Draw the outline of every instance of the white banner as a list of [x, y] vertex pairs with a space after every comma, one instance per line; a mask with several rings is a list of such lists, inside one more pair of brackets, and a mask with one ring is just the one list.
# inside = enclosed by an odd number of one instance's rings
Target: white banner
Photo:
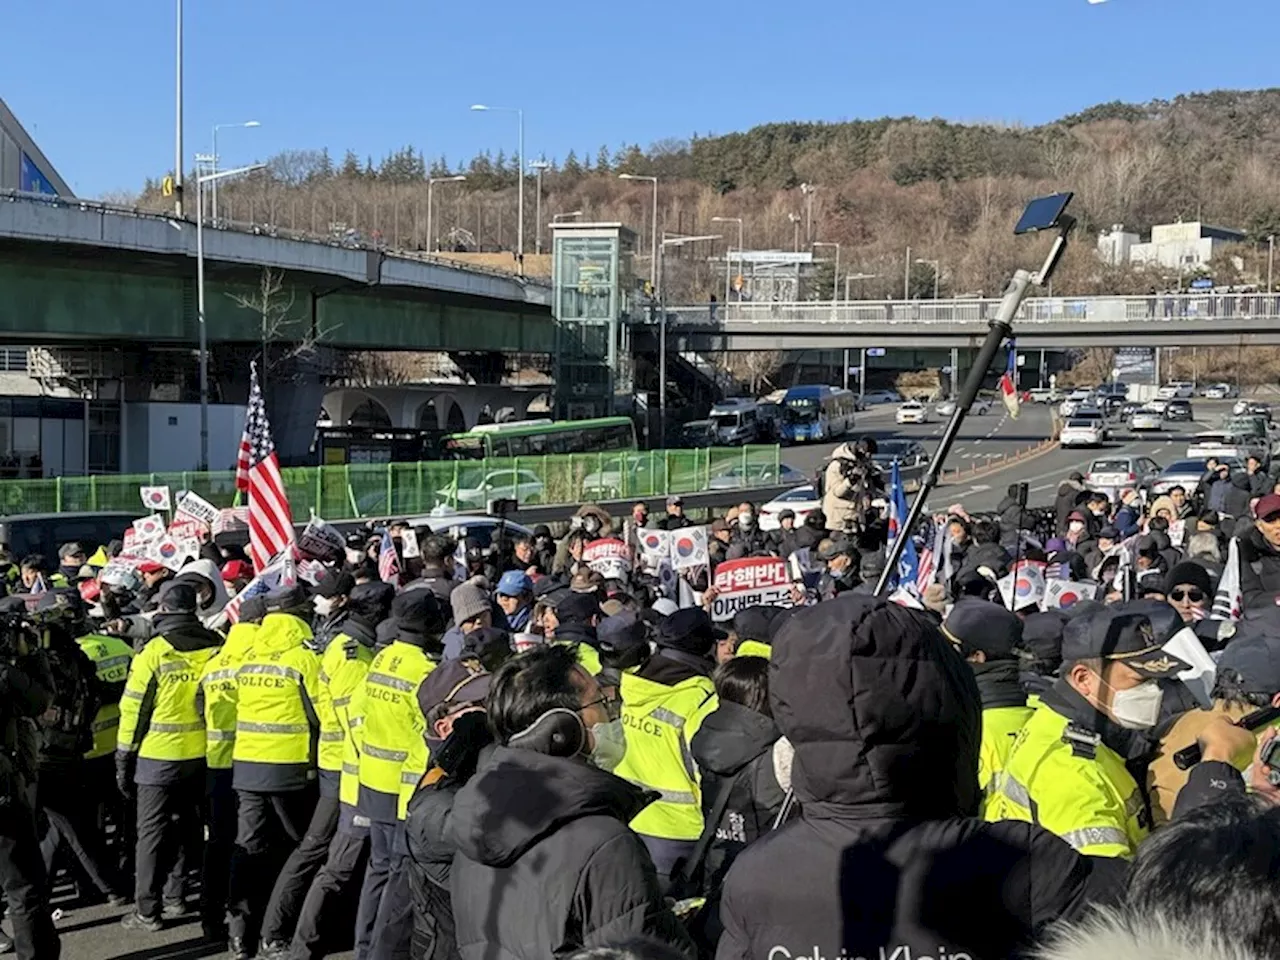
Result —
[[631, 569], [631, 551], [626, 542], [615, 538], [605, 538], [588, 542], [584, 547], [582, 557], [583, 562], [606, 578], [624, 579]]
[[298, 549], [305, 555], [319, 559], [342, 559], [345, 555], [345, 539], [336, 528], [317, 517], [313, 517], [298, 539]]
[[416, 558], [420, 556], [420, 548], [416, 533], [413, 529], [407, 527], [401, 531], [401, 554], [404, 559]]
[[786, 607], [792, 606], [792, 584], [785, 562], [777, 558], [760, 557], [724, 561], [717, 566], [713, 584], [717, 593], [712, 603], [711, 619], [718, 622], [730, 620], [741, 610], [756, 605]]
[[184, 493], [177, 503], [176, 510], [200, 521], [210, 528], [220, 515], [220, 509], [193, 492], [188, 491]]

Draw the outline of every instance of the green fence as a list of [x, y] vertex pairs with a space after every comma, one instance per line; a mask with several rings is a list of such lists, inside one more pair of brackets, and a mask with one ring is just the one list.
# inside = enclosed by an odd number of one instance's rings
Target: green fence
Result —
[[[588, 501], [662, 496], [667, 494], [775, 485], [780, 483], [780, 448], [776, 445], [681, 450], [623, 451], [478, 460], [292, 468], [281, 470], [295, 520], [305, 521], [313, 512], [327, 519], [421, 515], [442, 504], [461, 510], [484, 510], [491, 499], [514, 498], [522, 505], [575, 505]], [[109, 511], [142, 512], [139, 486], [167, 485], [174, 491], [190, 489], [217, 506], [231, 506], [235, 499], [234, 472], [211, 473], [161, 473], [49, 479], [0, 481], [0, 514]]]

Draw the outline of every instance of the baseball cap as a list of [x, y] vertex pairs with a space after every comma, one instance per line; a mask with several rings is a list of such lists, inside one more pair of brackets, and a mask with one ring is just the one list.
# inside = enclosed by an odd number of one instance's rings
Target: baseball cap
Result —
[[[316, 594], [325, 598], [330, 598], [338, 596], [349, 596], [351, 592], [356, 586], [354, 576], [348, 571], [330, 571], [321, 578], [315, 590]], [[224, 568], [223, 578], [228, 579]]]
[[310, 595], [306, 587], [300, 584], [284, 587], [270, 591], [265, 597], [267, 612], [287, 612], [304, 608], [310, 608]]
[[569, 622], [586, 623], [593, 617], [598, 617], [602, 614], [596, 595], [589, 593], [577, 593], [571, 592], [555, 606], [557, 620], [563, 623]]
[[817, 554], [818, 558], [825, 561], [830, 560], [838, 556], [852, 556], [854, 552], [853, 543], [842, 537], [824, 539], [818, 546]]
[[162, 564], [154, 561], [144, 561], [138, 565], [137, 569], [140, 574], [156, 573], [166, 569]]
[[86, 554], [82, 545], [78, 542], [69, 542], [61, 545], [59, 549], [59, 558], [63, 560], [76, 556], [85, 556]]
[[698, 656], [708, 656], [716, 639], [716, 632], [709, 615], [702, 608], [683, 608], [665, 618], [660, 624], [658, 629], [657, 642], [660, 647], [669, 647]]
[[1114, 541], [1119, 539], [1119, 530], [1114, 526], [1109, 524], [1104, 526], [1099, 531], [1097, 536], [1101, 539], [1106, 539]]
[[417, 691], [418, 704], [424, 716], [429, 714], [438, 707], [448, 704], [482, 703], [488, 695], [492, 677], [476, 665], [473, 661], [445, 660], [423, 680]]
[[525, 593], [531, 593], [533, 589], [533, 582], [527, 574], [518, 570], [507, 570], [500, 578], [496, 590], [497, 594], [507, 596], [518, 596]]
[[1217, 674], [1222, 675], [1227, 671], [1233, 671], [1240, 676], [1240, 687], [1243, 692], [1271, 696], [1280, 691], [1280, 643], [1267, 637], [1256, 636], [1236, 639], [1227, 645], [1217, 661]]
[[669, 495], [666, 499], [666, 506], [672, 506], [683, 505], [683, 498], [679, 495]]
[[1255, 506], [1254, 514], [1257, 519], [1266, 520], [1274, 518], [1278, 514], [1280, 514], [1280, 495], [1272, 493], [1260, 498]]
[[1103, 608], [1072, 619], [1064, 627], [1062, 654], [1063, 661], [1068, 663], [1086, 659], [1097, 659], [1123, 663], [1143, 677], [1158, 679], [1172, 677], [1189, 667], [1184, 661], [1164, 651], [1157, 638], [1150, 618], [1140, 613], [1120, 612], [1112, 608]]
[[159, 596], [159, 612], [164, 613], [176, 613], [193, 614], [197, 612], [198, 600], [195, 588], [188, 583], [168, 582], [161, 590]]
[[597, 645], [601, 652], [611, 656], [620, 655], [647, 642], [645, 623], [635, 611], [626, 610], [603, 619], [597, 627]]
[[1016, 648], [1021, 645], [1023, 633], [1023, 622], [1005, 607], [977, 597], [961, 597], [954, 605], [941, 628], [944, 635], [955, 644], [985, 653], [990, 659], [1012, 659]]
[[[229, 582], [241, 579], [252, 579], [253, 575], [252, 567], [243, 560], [232, 560], [225, 563], [221, 570], [221, 577], [224, 582]], [[325, 582], [322, 579], [321, 584]]]
[[790, 508], [785, 508], [778, 513], [778, 518], [779, 522], [789, 519], [795, 520], [795, 512]]

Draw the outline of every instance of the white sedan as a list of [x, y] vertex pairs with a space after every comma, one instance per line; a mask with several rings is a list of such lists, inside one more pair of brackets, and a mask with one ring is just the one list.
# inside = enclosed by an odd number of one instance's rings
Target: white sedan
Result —
[[1141, 408], [1132, 414], [1129, 425], [1131, 430], [1135, 431], [1150, 430], [1160, 430], [1163, 425], [1162, 412], [1148, 408]]
[[[983, 397], [977, 397], [967, 413], [978, 416], [985, 415], [990, 411], [992, 401]], [[935, 408], [935, 412], [941, 417], [950, 418], [954, 413], [958, 403], [952, 399], [939, 403]]]
[[895, 420], [898, 425], [909, 424], [923, 424], [928, 422], [928, 414], [927, 407], [919, 401], [907, 401], [900, 406], [896, 412]]
[[1102, 430], [1098, 422], [1093, 420], [1068, 420], [1060, 435], [1060, 443], [1062, 447], [1093, 447], [1100, 446], [1103, 442]]
[[795, 523], [798, 527], [810, 513], [821, 509], [822, 502], [813, 485], [802, 485], [786, 492], [763, 505], [758, 512], [760, 530], [777, 530], [780, 526], [779, 515], [783, 510], [790, 509], [795, 513]]

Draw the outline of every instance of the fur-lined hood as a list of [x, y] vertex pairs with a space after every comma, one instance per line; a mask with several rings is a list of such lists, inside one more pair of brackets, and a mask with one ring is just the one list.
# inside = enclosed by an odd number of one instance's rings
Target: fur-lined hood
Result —
[[1141, 917], [1119, 912], [1098, 911], [1093, 916], [1059, 928], [1049, 943], [1034, 954], [1037, 960], [1178, 960], [1267, 960], [1237, 941], [1223, 941], [1211, 930], [1192, 930], [1176, 919], [1159, 915]]

